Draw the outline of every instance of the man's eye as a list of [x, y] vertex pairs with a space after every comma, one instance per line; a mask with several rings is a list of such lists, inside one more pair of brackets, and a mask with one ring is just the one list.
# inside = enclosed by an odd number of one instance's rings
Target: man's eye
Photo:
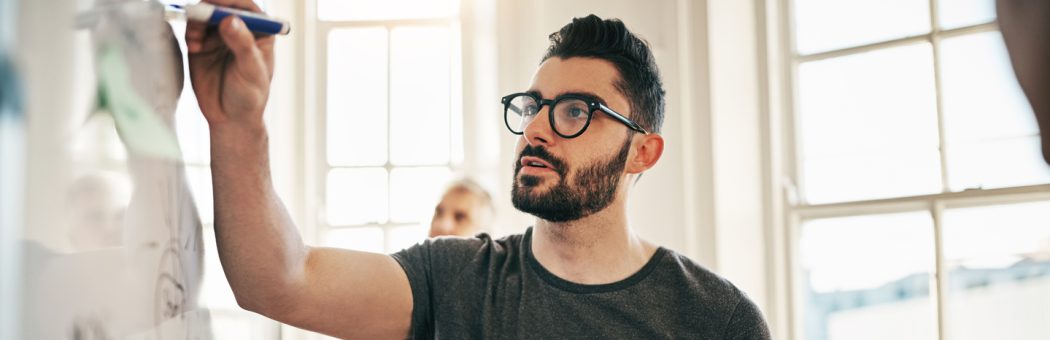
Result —
[[574, 118], [579, 118], [587, 113], [584, 109], [577, 107], [573, 107], [568, 110], [568, 113], [569, 117]]

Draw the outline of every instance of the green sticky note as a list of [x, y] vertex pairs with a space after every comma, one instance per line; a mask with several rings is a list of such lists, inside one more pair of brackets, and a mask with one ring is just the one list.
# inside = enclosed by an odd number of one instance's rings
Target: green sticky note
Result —
[[100, 84], [100, 101], [111, 113], [114, 117], [117, 129], [124, 142], [132, 152], [146, 156], [170, 159], [181, 159], [181, 154], [175, 134], [156, 114], [150, 105], [143, 100], [131, 85], [129, 72], [125, 61], [120, 51], [112, 47], [107, 47], [100, 53], [98, 68]]

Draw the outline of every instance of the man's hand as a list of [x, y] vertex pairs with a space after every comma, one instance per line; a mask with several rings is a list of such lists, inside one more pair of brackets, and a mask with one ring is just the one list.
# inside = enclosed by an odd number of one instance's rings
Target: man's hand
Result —
[[[274, 66], [273, 54], [274, 36], [255, 37], [238, 17], [231, 16], [224, 19], [218, 27], [210, 27], [205, 23], [187, 22], [186, 36], [191, 82], [201, 110], [212, 129], [229, 125], [260, 129], [263, 125], [262, 116], [268, 97]], [[203, 0], [209, 3], [261, 13], [261, 9], [250, 0]]]

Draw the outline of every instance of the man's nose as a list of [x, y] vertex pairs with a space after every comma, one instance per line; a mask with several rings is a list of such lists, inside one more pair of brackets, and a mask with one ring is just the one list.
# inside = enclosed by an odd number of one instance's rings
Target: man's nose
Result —
[[528, 124], [523, 132], [523, 136], [528, 144], [532, 146], [550, 146], [554, 141], [554, 136], [555, 134], [550, 123], [550, 105], [545, 105]]

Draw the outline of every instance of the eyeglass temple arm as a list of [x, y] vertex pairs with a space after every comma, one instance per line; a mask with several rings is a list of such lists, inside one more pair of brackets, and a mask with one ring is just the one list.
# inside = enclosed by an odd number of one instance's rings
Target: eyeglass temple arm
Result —
[[599, 108], [604, 112], [614, 118], [620, 121], [626, 125], [631, 129], [642, 133], [648, 135], [649, 133], [639, 125], [628, 118], [618, 113], [607, 107], [603, 104], [599, 103]]
[[508, 108], [512, 110], [516, 113], [521, 114], [522, 112], [521, 108], [517, 107], [517, 106], [510, 103], [510, 97], [512, 96], [508, 96], [501, 99], [501, 103], [502, 103]]

